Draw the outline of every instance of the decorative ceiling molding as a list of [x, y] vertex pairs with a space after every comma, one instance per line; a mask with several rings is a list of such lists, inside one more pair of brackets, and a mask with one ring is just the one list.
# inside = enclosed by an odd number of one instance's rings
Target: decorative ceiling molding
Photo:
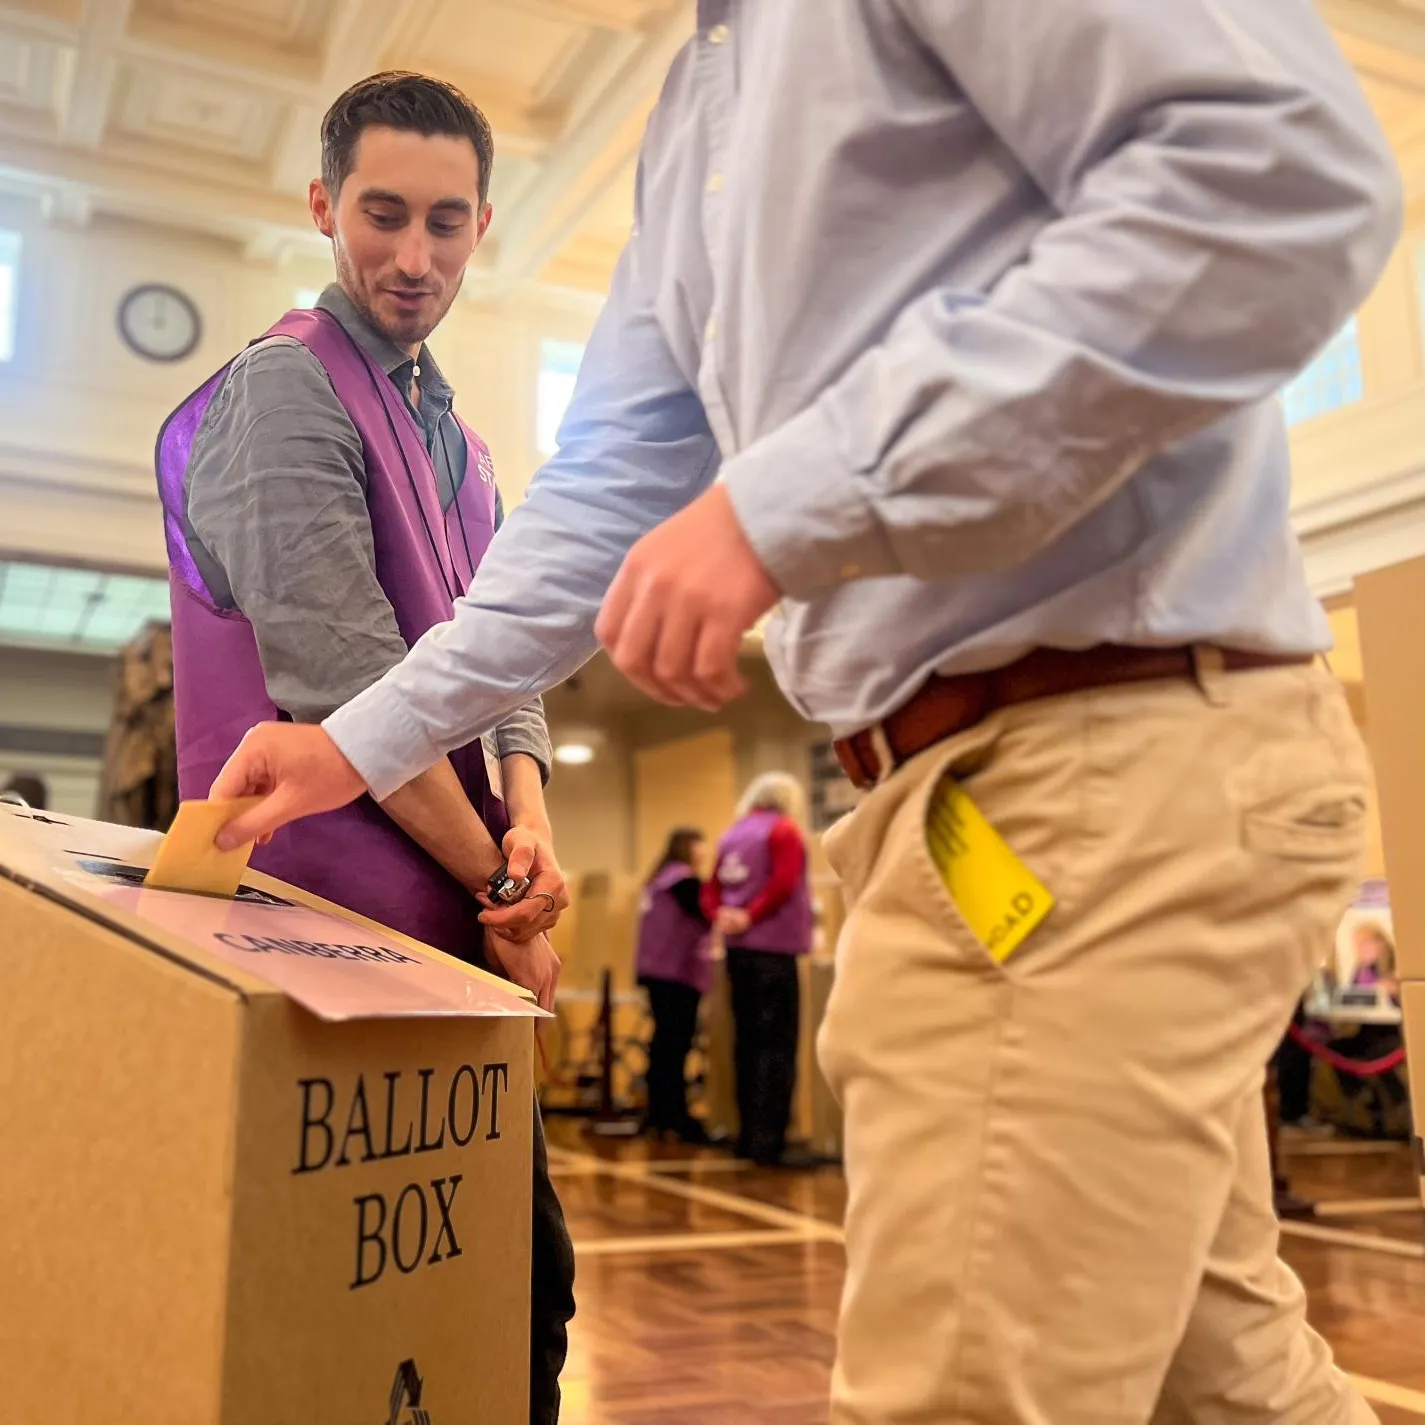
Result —
[[641, 128], [673, 53], [694, 31], [694, 0], [44, 0], [43, 13], [25, 0], [0, 0], [0, 189], [40, 197], [55, 221], [88, 221], [89, 215], [131, 218], [197, 233], [226, 235], [255, 261], [272, 263], [317, 247], [304, 199], [319, 162], [319, 119], [334, 96], [360, 76], [388, 67], [421, 68], [460, 86], [483, 108], [495, 131], [497, 156], [493, 194], [499, 217], [491, 247], [472, 267], [472, 296], [524, 289], [547, 267], [594, 291], [605, 290], [631, 214], [611, 213], [606, 199], [631, 160], [630, 120]]
[[158, 499], [153, 470], [149, 465], [106, 458], [88, 458], [75, 454], [28, 446], [12, 441], [0, 441], [0, 489], [25, 485], [38, 486], [50, 491], [64, 491], [79, 494], [97, 494], [137, 501], [151, 507]]
[[[593, 172], [603, 176], [590, 183], [585, 212], [597, 205], [607, 186], [636, 154], [637, 136], [651, 110], [672, 59], [687, 41], [695, 19], [695, 5], [685, 2], [670, 8], [645, 42], [623, 65], [576, 127], [550, 155], [539, 181], [525, 196], [513, 218], [503, 227], [496, 264], [497, 270], [507, 281], [529, 280], [557, 255], [542, 229], [557, 220], [569, 191]], [[575, 235], [566, 217], [563, 222], [563, 239]]]
[[1302, 546], [1309, 583], [1318, 597], [1325, 598], [1348, 591], [1356, 577], [1375, 569], [1425, 554], [1425, 465], [1413, 467], [1293, 508], [1292, 522]]
[[81, 34], [60, 109], [58, 137], [62, 143], [91, 150], [97, 148], [103, 135], [110, 109], [119, 68], [116, 48], [126, 29], [132, 0], [92, 0], [87, 10], [87, 23]]
[[[116, 215], [204, 234], [223, 233], [259, 262], [317, 249], [303, 197], [319, 163], [317, 125], [332, 97], [357, 77], [383, 67], [423, 67], [465, 89], [486, 112], [496, 133], [495, 229], [472, 272], [471, 294], [482, 299], [550, 279], [604, 291], [631, 220], [623, 198], [640, 131], [674, 53], [695, 31], [694, 0], [0, 0], [0, 189], [52, 196], [46, 201], [101, 216]], [[1398, 146], [1411, 202], [1425, 201], [1425, 5], [1415, 0], [1319, 0]]]

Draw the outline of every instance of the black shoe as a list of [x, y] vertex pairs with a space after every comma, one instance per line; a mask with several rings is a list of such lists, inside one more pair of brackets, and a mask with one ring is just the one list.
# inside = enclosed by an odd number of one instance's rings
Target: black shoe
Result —
[[809, 1171], [822, 1165], [822, 1160], [801, 1144], [792, 1144], [783, 1148], [780, 1153], [770, 1156], [754, 1157], [754, 1162], [759, 1168], [797, 1171]]
[[702, 1121], [690, 1117], [677, 1131], [678, 1138], [685, 1145], [701, 1147], [719, 1146], [726, 1142], [726, 1135], [710, 1133]]

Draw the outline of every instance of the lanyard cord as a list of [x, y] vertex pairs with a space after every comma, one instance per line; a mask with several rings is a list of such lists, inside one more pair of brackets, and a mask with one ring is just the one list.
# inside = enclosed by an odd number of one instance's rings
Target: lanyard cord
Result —
[[[454, 507], [469, 571], [469, 578], [474, 579], [475, 567], [468, 540], [460, 499], [460, 493], [469, 474], [468, 467], [469, 447], [462, 434], [462, 442], [466, 445], [467, 457], [466, 466], [460, 487], [455, 486], [454, 475], [454, 464], [452, 460], [444, 422], [437, 426], [437, 432], [452, 479], [452, 503]], [[452, 566], [454, 562], [452, 553]]]
[[[380, 406], [393, 441], [400, 455], [421, 522], [441, 576], [442, 584], [453, 606], [458, 595], [459, 583], [458, 572], [454, 567], [454, 558], [447, 539], [447, 552], [455, 582], [454, 588], [442, 559], [440, 548], [427, 517], [410, 461], [401, 442], [385, 396], [365, 354], [341, 322], [331, 318], [356, 353]], [[385, 383], [388, 387], [394, 388], [388, 377]]]

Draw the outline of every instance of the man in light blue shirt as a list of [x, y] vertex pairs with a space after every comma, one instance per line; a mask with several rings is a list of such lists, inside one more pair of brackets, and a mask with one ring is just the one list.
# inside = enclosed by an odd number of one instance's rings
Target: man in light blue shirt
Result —
[[[602, 641], [618, 668], [658, 699], [713, 708], [737, 693], [740, 638], [768, 612], [767, 656], [798, 709], [833, 728], [847, 772], [870, 791], [829, 847], [851, 903], [821, 1055], [847, 1113], [848, 1282], [833, 1395], [835, 1425], [924, 1422], [1371, 1421], [1302, 1318], [1300, 1285], [1276, 1260], [1260, 1111], [1259, 1074], [1350, 890], [1361, 848], [1366, 767], [1337, 690], [1308, 663], [1328, 638], [1290, 530], [1287, 444], [1275, 393], [1333, 334], [1373, 286], [1398, 236], [1401, 194], [1390, 152], [1347, 65], [1305, 0], [755, 0], [700, 0], [697, 35], [674, 63], [642, 151], [636, 225], [585, 358], [558, 451], [506, 523], [455, 616], [320, 728], [257, 728], [213, 789], [270, 794], [230, 831], [239, 840], [370, 791], [379, 798], [575, 670]], [[965, 787], [1013, 855], [927, 840]], [[1002, 923], [987, 928], [960, 895], [967, 883], [1005, 887]], [[1007, 931], [1031, 885], [1054, 900], [1046, 918]]]

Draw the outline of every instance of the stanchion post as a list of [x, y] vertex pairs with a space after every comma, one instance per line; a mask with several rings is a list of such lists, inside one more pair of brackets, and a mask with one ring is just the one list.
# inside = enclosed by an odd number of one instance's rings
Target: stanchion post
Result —
[[614, 1041], [614, 1002], [612, 972], [606, 966], [602, 973], [601, 990], [600, 1029], [602, 1036], [599, 1110], [587, 1126], [587, 1131], [594, 1136], [609, 1137], [634, 1137], [640, 1132], [640, 1126], [636, 1117], [622, 1114], [617, 1110], [614, 1102], [613, 1079], [615, 1058]]

